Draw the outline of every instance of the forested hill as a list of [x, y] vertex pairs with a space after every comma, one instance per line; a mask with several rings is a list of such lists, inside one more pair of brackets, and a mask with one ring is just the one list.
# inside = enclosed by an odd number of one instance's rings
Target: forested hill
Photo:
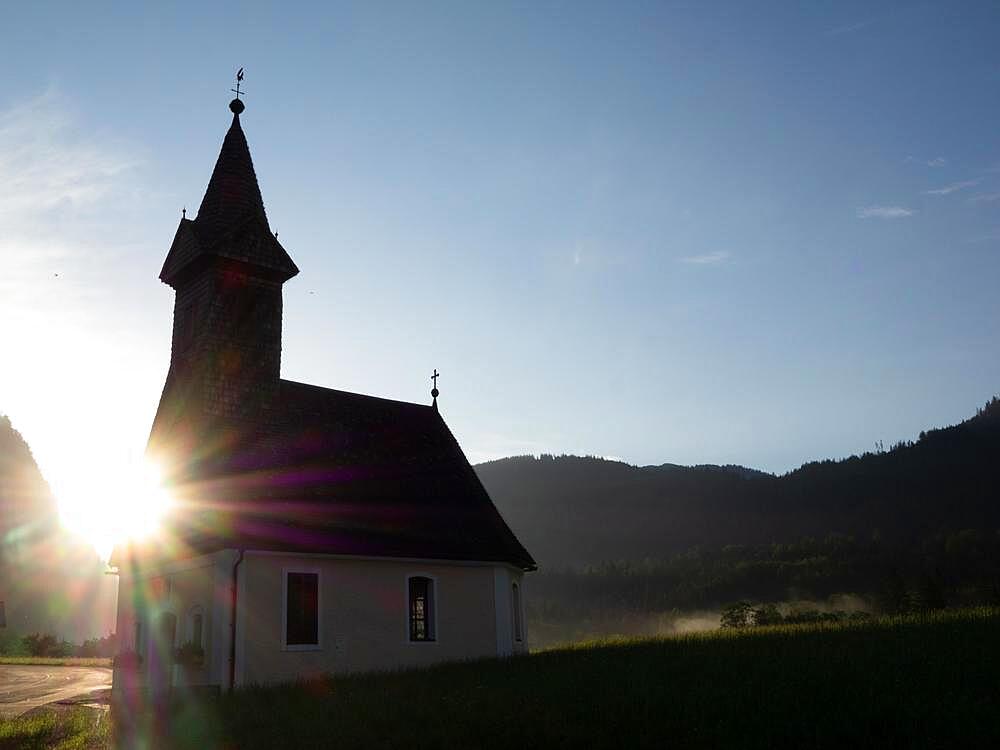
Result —
[[922, 433], [917, 441], [843, 460], [814, 462], [779, 477], [736, 466], [632, 466], [621, 462], [571, 456], [514, 457], [477, 465], [476, 470], [504, 517], [542, 566], [555, 566], [627, 559], [662, 558], [690, 548], [792, 541], [807, 535], [821, 537], [834, 533], [889, 539], [922, 539], [942, 531], [971, 528], [1000, 529], [1000, 400], [995, 398], [973, 417], [958, 425]]
[[55, 506], [51, 493], [38, 468], [27, 444], [19, 433], [12, 426], [8, 417], [0, 414], [0, 531], [5, 535], [14, 529], [36, 521], [55, 518]]
[[0, 597], [2, 616], [0, 632], [0, 648], [7, 648], [7, 640], [35, 632], [48, 633], [78, 642], [90, 637], [105, 635], [113, 625], [114, 581], [103, 574], [104, 566], [90, 545], [68, 534], [60, 524], [55, 500], [34, 459], [28, 445], [6, 416], [0, 414]]

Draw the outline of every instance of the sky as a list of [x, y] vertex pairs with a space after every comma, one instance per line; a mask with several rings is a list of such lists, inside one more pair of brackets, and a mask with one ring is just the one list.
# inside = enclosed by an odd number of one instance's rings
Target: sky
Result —
[[974, 2], [646, 3], [179, 3], [21, 3], [5, 8], [0, 44], [0, 409], [25, 436], [57, 494], [85, 505], [106, 477], [140, 461], [168, 364], [173, 293], [156, 279], [184, 207], [196, 212], [227, 128], [234, 71], [245, 67], [246, 131], [271, 224], [302, 272], [285, 285], [283, 378], [399, 399], [429, 403], [430, 373], [440, 369], [441, 411], [473, 462], [530, 452], [613, 456], [635, 464], [732, 462], [781, 473], [810, 460], [848, 456], [965, 419], [1000, 389], [996, 327], [1000, 313], [1000, 5]]

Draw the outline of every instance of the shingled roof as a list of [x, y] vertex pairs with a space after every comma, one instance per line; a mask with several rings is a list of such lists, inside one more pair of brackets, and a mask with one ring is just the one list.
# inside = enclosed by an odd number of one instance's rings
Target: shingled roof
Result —
[[298, 273], [298, 268], [270, 230], [248, 145], [240, 123], [239, 114], [234, 113], [232, 123], [224, 139], [220, 153], [195, 220], [182, 219], [161, 271], [160, 280], [174, 287], [184, 271], [210, 255], [250, 264], [269, 270], [277, 280], [285, 281]]
[[163, 424], [162, 433], [151, 436], [150, 451], [164, 459], [174, 453], [170, 484], [181, 505], [170, 522], [171, 536], [187, 554], [199, 554], [226, 548], [404, 558], [505, 562], [529, 570], [536, 564], [501, 517], [436, 408], [280, 380], [276, 400], [257, 418], [228, 419], [203, 416], [193, 422], [187, 415]]

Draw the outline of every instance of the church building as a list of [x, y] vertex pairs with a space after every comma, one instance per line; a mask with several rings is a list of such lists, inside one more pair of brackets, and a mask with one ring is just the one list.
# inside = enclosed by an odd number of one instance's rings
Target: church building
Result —
[[110, 561], [119, 574], [117, 626], [122, 654], [116, 661], [115, 684], [154, 688], [182, 684], [230, 687], [289, 681], [312, 675], [414, 667], [443, 661], [506, 656], [527, 650], [521, 578], [537, 566], [500, 515], [438, 410], [436, 386], [429, 405], [402, 402], [281, 379], [282, 288], [300, 271], [270, 228], [240, 118], [245, 106], [238, 97], [229, 104], [234, 116], [196, 217], [181, 220], [158, 278], [175, 291], [170, 365], [148, 443], [147, 457], [158, 466], [175, 503], [159, 534], [145, 542], [119, 546]]

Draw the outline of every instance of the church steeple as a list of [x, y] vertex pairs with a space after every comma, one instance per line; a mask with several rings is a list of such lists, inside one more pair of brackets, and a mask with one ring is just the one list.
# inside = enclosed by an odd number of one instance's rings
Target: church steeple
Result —
[[237, 99], [231, 106], [234, 114], [196, 218], [192, 220], [182, 219], [160, 274], [160, 279], [176, 289], [178, 281], [195, 265], [204, 264], [206, 257], [213, 256], [254, 266], [261, 275], [283, 282], [297, 274], [299, 270], [270, 230], [247, 141], [241, 126], [239, 113], [243, 110], [243, 103]]
[[176, 291], [170, 371], [164, 397], [177, 386], [212, 413], [241, 413], [258, 407], [277, 386], [280, 375], [282, 284], [298, 273], [298, 269], [270, 229], [248, 146], [239, 120], [245, 105], [238, 98], [229, 106], [234, 115], [195, 219], [182, 217], [159, 278]]

